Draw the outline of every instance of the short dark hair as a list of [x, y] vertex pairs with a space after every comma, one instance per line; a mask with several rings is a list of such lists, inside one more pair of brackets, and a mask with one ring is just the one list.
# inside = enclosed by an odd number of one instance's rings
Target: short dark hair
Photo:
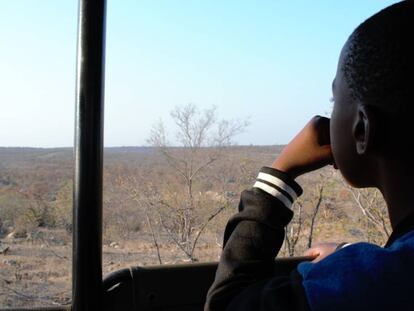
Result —
[[379, 106], [395, 112], [401, 113], [412, 108], [413, 103], [406, 103], [412, 100], [414, 89], [413, 81], [414, 75], [413, 65], [414, 53], [413, 49], [414, 43], [414, 2], [407, 0], [390, 6], [377, 13], [358, 26], [349, 38], [342, 64], [342, 69], [353, 98], [363, 103]]

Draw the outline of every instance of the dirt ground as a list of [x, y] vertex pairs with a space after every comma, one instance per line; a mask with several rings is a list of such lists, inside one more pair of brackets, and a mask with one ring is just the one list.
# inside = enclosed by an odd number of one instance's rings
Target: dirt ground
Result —
[[[71, 235], [63, 230], [40, 229], [25, 238], [9, 238], [5, 237], [0, 240], [0, 307], [25, 307], [63, 305], [70, 304], [71, 294], [71, 280], [72, 254]], [[103, 246], [103, 276], [113, 271], [127, 267], [138, 265], [142, 266], [159, 264], [156, 249], [150, 239], [150, 235], [142, 233], [138, 239], [122, 242], [111, 242]], [[160, 251], [163, 264], [170, 264], [188, 262], [176, 246], [168, 243], [160, 243]], [[196, 256], [202, 261], [217, 261], [220, 251], [220, 245], [215, 243], [208, 243], [201, 241]]]

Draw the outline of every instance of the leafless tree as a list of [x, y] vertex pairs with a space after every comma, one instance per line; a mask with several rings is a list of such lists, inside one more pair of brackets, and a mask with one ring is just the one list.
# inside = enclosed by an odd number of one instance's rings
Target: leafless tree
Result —
[[298, 199], [292, 207], [294, 213], [294, 217], [290, 223], [286, 226], [285, 231], [285, 248], [287, 253], [289, 257], [293, 257], [295, 255], [297, 246], [302, 233], [303, 225], [303, 206], [302, 202]]
[[152, 215], [150, 210], [154, 205], [152, 201], [148, 199], [149, 195], [145, 193], [145, 188], [143, 191], [142, 189], [138, 190], [138, 185], [142, 184], [142, 180], [138, 181], [137, 176], [127, 176], [123, 174], [117, 177], [117, 182], [118, 186], [123, 190], [136, 205], [142, 208], [145, 216], [146, 223], [150, 232], [153, 243], [156, 250], [158, 260], [159, 264], [163, 263], [161, 254], [160, 249], [159, 235], [156, 228], [154, 228], [154, 223]]
[[[292, 209], [294, 213], [294, 216], [292, 220], [285, 229], [285, 250], [287, 255], [291, 257], [296, 255], [298, 248], [305, 246], [305, 241], [308, 248], [312, 247], [313, 240], [316, 226], [316, 220], [321, 207], [324, 195], [323, 194], [324, 184], [323, 181], [316, 186], [311, 198], [305, 202], [300, 198], [293, 204]], [[304, 210], [306, 205], [306, 211]]]
[[389, 238], [391, 231], [387, 207], [385, 202], [379, 190], [373, 188], [359, 189], [353, 188], [347, 185], [345, 185], [349, 191], [356, 205], [362, 213], [366, 221], [366, 229], [367, 241], [382, 244]]
[[[245, 130], [249, 121], [232, 120], [218, 120], [215, 107], [201, 111], [193, 103], [182, 106], [176, 107], [171, 113], [171, 117], [177, 129], [176, 136], [176, 146], [172, 146], [168, 139], [166, 129], [161, 121], [152, 128], [148, 142], [159, 150], [181, 187], [182, 192], [166, 193], [156, 189], [147, 196], [147, 202], [151, 202], [157, 211], [165, 210], [169, 213], [159, 213], [159, 222], [170, 237], [186, 255], [191, 260], [195, 260], [194, 253], [196, 245], [202, 233], [208, 224], [212, 220], [229, 205], [229, 200], [221, 193], [213, 196], [202, 191], [197, 192], [194, 188], [196, 183], [201, 181], [201, 174], [216, 162], [223, 157], [225, 148], [233, 144], [234, 137]], [[196, 218], [196, 212], [209, 195], [216, 205], [216, 209], [202, 219]]]
[[315, 225], [317, 216], [323, 199], [323, 188], [324, 190], [323, 184], [321, 184], [317, 186], [316, 193], [316, 201], [315, 206], [312, 212], [310, 227], [310, 229], [308, 237], [308, 245], [307, 243], [308, 248], [311, 248], [312, 246]]

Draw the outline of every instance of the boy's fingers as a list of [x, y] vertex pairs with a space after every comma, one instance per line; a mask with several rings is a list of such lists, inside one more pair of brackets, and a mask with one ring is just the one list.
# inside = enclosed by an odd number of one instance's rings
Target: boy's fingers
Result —
[[320, 254], [320, 252], [312, 248], [310, 249], [309, 249], [304, 252], [304, 256], [315, 257], [319, 256]]
[[318, 138], [318, 142], [319, 146], [330, 145], [330, 119], [325, 117], [319, 116], [315, 116], [314, 119], [315, 128], [317, 132]]
[[331, 146], [329, 145], [327, 145], [325, 151], [324, 149], [325, 157], [326, 158], [328, 163], [326, 164], [330, 164], [333, 165], [334, 163], [334, 161], [332, 153]]
[[293, 139], [282, 151], [280, 155], [276, 159], [272, 165], [275, 168], [288, 173], [294, 178], [310, 171], [315, 170], [330, 164], [334, 164], [330, 142], [330, 134], [329, 130], [330, 126], [330, 119], [325, 117], [315, 116], [308, 123]]

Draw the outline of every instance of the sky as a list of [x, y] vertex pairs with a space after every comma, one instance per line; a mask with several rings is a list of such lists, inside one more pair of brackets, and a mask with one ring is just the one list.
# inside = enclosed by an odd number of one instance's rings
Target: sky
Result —
[[[331, 85], [340, 51], [349, 34], [364, 20], [381, 9], [397, 1], [375, 0], [351, 0], [343, 1], [321, 0], [299, 0], [295, 1], [265, 0], [108, 0], [107, 15], [105, 98], [105, 146], [136, 146], [145, 145], [153, 124], [162, 119], [168, 132], [173, 134], [174, 128], [169, 113], [174, 107], [191, 103], [203, 110], [216, 105], [219, 119], [250, 119], [250, 126], [236, 138], [238, 144], [270, 145], [287, 143], [314, 114], [329, 115], [332, 108], [331, 97]], [[61, 0], [0, 0], [0, 146], [72, 147], [74, 139], [75, 76], [76, 71], [77, 1]]]

